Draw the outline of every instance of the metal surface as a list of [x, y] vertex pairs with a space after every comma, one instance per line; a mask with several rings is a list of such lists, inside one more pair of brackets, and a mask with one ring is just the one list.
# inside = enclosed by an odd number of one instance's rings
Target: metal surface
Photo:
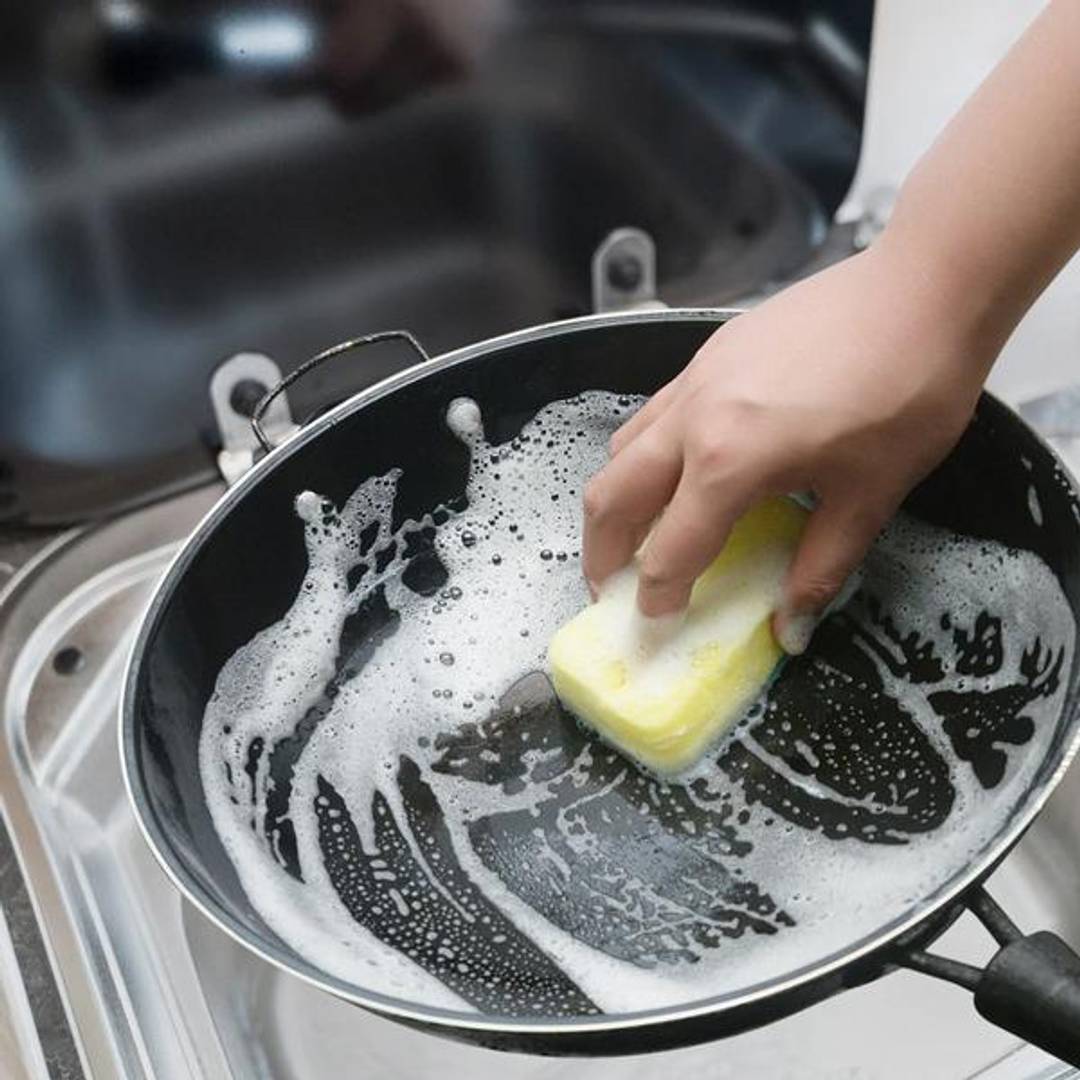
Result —
[[0, 818], [0, 1059], [10, 1080], [28, 1080], [47, 1077], [50, 1066], [68, 1065], [70, 1072], [78, 1068], [78, 1058], [67, 1027], [55, 981], [7, 827]]
[[447, 367], [464, 363], [496, 348], [522, 344], [591, 327], [638, 324], [651, 321], [715, 321], [724, 315], [712, 310], [672, 310], [601, 316], [541, 326], [461, 349], [405, 371], [359, 394], [330, 411], [259, 462], [220, 501], [197, 528], [171, 565], [152, 602], [133, 650], [125, 681], [123, 747], [125, 780], [148, 842], [166, 871], [189, 900], [224, 931], [273, 964], [350, 1001], [405, 1022], [436, 1025], [443, 1030], [537, 1047], [550, 1034], [580, 1038], [582, 1047], [595, 1036], [610, 1037], [617, 1033], [629, 1041], [635, 1031], [655, 1033], [657, 1029], [720, 1023], [726, 1012], [803, 996], [802, 1005], [821, 996], [820, 986], [842, 981], [842, 971], [874, 957], [889, 944], [920, 930], [928, 916], [939, 913], [987, 874], [1033, 820], [1076, 753], [1080, 738], [1075, 730], [1056, 760], [1055, 772], [1030, 793], [993, 843], [946, 884], [913, 906], [909, 914], [890, 923], [837, 955], [746, 992], [672, 1008], [607, 1018], [589, 1018], [560, 1023], [463, 1014], [431, 1008], [369, 992], [295, 963], [279, 945], [248, 927], [207, 900], [205, 892], [162, 832], [141, 781], [135, 780], [139, 757], [135, 734], [138, 664], [172, 591], [194, 557], [231, 508], [276, 464], [370, 402]]
[[625, 227], [616, 230], [607, 236], [597, 249], [592, 258], [592, 295], [593, 311], [599, 313], [664, 306], [657, 301], [656, 266], [656, 247], [651, 235], [640, 229]]
[[[256, 442], [264, 451], [269, 452], [278, 441], [282, 441], [296, 429], [275, 431], [267, 421], [272, 411], [287, 404], [283, 394], [285, 390], [332, 358], [372, 345], [388, 341], [402, 341], [411, 349], [414, 362], [425, 362], [430, 359], [426, 351], [409, 331], [391, 330], [367, 335], [337, 344], [324, 350], [307, 360], [283, 379], [275, 380], [256, 406], [250, 417], [250, 428]], [[226, 480], [231, 483], [236, 477], [226, 476]]]
[[1019, 409], [1020, 414], [1031, 424], [1051, 438], [1061, 440], [1080, 440], [1080, 384], [1074, 384], [1023, 403]]
[[[1058, 1080], [1066, 1074], [1035, 1051], [1023, 1050], [975, 1016], [965, 993], [903, 971], [769, 1027], [716, 1045], [603, 1063], [511, 1057], [404, 1030], [343, 1003], [256, 959], [184, 902], [148, 853], [122, 793], [110, 719], [119, 698], [119, 680], [110, 661], [168, 561], [171, 544], [187, 534], [221, 489], [212, 488], [65, 540], [38, 564], [28, 567], [0, 607], [0, 672], [5, 690], [32, 706], [8, 715], [0, 750], [0, 789], [36, 909], [40, 913], [86, 1066], [92, 1080], [317, 1080], [354, 1073], [360, 1061], [371, 1080], [430, 1080], [456, 1072], [486, 1080], [601, 1080], [659, 1080], [675, 1071], [691, 1080], [741, 1080], [753, 1076], [799, 1080], [953, 1080], [977, 1074], [1000, 1080]], [[1080, 946], [1080, 844], [1074, 824], [1080, 815], [1080, 773], [1073, 769], [990, 886], [1024, 929], [1047, 925]], [[947, 933], [940, 947], [975, 964], [986, 961], [990, 940], [968, 915]], [[71, 679], [58, 677], [51, 665], [57, 650], [74, 642], [86, 646], [86, 665]], [[46, 617], [51, 631], [28, 641], [34, 627]], [[80, 616], [67, 599], [74, 591], [86, 599]], [[884, 1032], [920, 1032], [919, 1039], [885, 1037]], [[18, 665], [21, 687], [12, 689], [12, 668]]]
[[975, 1080], [1074, 1080], [1078, 1072], [1042, 1051], [1028, 1045], [1024, 1045], [1011, 1052], [985, 1070], [978, 1073]]
[[[224, 1075], [193, 1064], [191, 1070], [160, 1074], [147, 1063], [178, 1058], [181, 1036], [155, 1030], [145, 1013], [167, 1018], [183, 969], [167, 951], [179, 938], [154, 929], [166, 926], [167, 912], [139, 913], [155, 896], [142, 887], [160, 880], [140, 845], [128, 845], [132, 859], [125, 862], [124, 829], [115, 832], [119, 801], [113, 733], [115, 679], [145, 594], [139, 591], [139, 570], [119, 565], [132, 554], [145, 573], [146, 553], [182, 533], [188, 520], [212, 502], [212, 489], [172, 501], [89, 533], [68, 533], [46, 540], [36, 553], [18, 552], [19, 567], [0, 600], [0, 700], [3, 710], [3, 749], [0, 753], [0, 796], [28, 897], [22, 913], [37, 912], [46, 949], [42, 962], [53, 961], [61, 997], [53, 1001], [43, 990], [45, 980], [22, 968], [35, 1022], [54, 1078]], [[75, 670], [54, 663], [58, 652], [77, 648], [84, 662]], [[196, 1032], [203, 1059], [210, 1053], [209, 1031]], [[21, 940], [30, 941], [29, 927], [19, 926]], [[172, 986], [166, 994], [155, 987], [163, 979]], [[19, 909], [4, 907], [10, 924]], [[144, 949], [167, 954], [148, 960]]]
[[[223, 363], [214, 373], [210, 381], [210, 398], [221, 437], [222, 448], [217, 455], [218, 467], [226, 483], [232, 483], [252, 465], [262, 429], [254, 426], [255, 411], [272, 388], [281, 383], [281, 371], [269, 357], [255, 353], [239, 353]], [[286, 397], [279, 397], [263, 410], [266, 439], [281, 441], [296, 430]]]
[[[326, 342], [393, 324], [409, 326], [434, 351], [590, 308], [588, 260], [607, 232], [624, 224], [646, 228], [658, 243], [660, 283], [672, 303], [717, 303], [794, 273], [823, 237], [829, 199], [814, 188], [847, 183], [857, 147], [858, 121], [841, 112], [790, 32], [763, 63], [736, 40], [667, 39], [659, 28], [629, 36], [584, 25], [569, 7], [557, 26], [512, 26], [461, 81], [413, 87], [403, 100], [338, 114], [314, 94], [282, 94], [254, 84], [179, 81], [139, 98], [91, 91], [73, 79], [37, 77], [0, 94], [0, 192], [0, 352], [19, 360], [0, 367], [0, 489], [0, 519], [63, 523], [111, 512], [132, 498], [208, 469], [215, 427], [203, 393], [209, 373], [222, 358], [252, 346], [275, 357], [286, 370]], [[298, 416], [397, 369], [400, 358], [380, 354], [359, 370], [325, 373], [295, 404]]]

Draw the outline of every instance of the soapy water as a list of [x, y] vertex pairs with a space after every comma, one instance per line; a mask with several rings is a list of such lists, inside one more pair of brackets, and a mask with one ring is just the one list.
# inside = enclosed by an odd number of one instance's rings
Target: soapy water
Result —
[[308, 569], [288, 613], [237, 651], [223, 667], [204, 715], [199, 765], [213, 821], [250, 900], [272, 930], [314, 966], [357, 986], [422, 1004], [508, 1015], [560, 1016], [638, 1011], [743, 989], [833, 954], [905, 912], [974, 857], [996, 835], [1046, 753], [1075, 645], [1073, 619], [1053, 573], [1033, 554], [957, 537], [901, 516], [867, 558], [861, 589], [820, 627], [807, 654], [787, 663], [734, 731], [689, 772], [667, 781], [650, 775], [579, 727], [555, 700], [543, 670], [548, 639], [588, 600], [580, 565], [580, 487], [605, 462], [607, 439], [641, 401], [598, 391], [546, 406], [508, 443], [487, 443], [479, 408], [468, 399], [450, 403], [446, 421], [471, 452], [464, 499], [392, 529], [397, 472], [365, 480], [340, 509], [309, 491], [295, 499], [308, 553]]

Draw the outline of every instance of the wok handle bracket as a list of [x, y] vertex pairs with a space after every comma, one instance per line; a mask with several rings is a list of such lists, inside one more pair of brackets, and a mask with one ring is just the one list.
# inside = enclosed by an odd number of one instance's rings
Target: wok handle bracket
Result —
[[390, 330], [371, 334], [339, 343], [326, 349], [305, 361], [283, 378], [262, 397], [251, 416], [251, 428], [261, 448], [269, 453], [274, 447], [264, 428], [263, 421], [273, 401], [293, 384], [326, 361], [341, 354], [383, 341], [392, 340], [404, 341], [414, 351], [421, 362], [429, 360], [429, 355], [413, 334], [405, 330]]
[[636, 310], [663, 309], [666, 305], [657, 299], [656, 266], [656, 247], [651, 235], [638, 227], [622, 227], [614, 230], [602, 241], [593, 254], [591, 268], [593, 309], [595, 313]]
[[978, 886], [965, 897], [965, 906], [979, 919], [1001, 947], [984, 968], [915, 949], [900, 950], [899, 964], [972, 990], [976, 1009], [985, 1019], [1075, 1066], [1080, 1066], [1080, 956], [1058, 936], [1045, 930], [1025, 936], [982, 886]]

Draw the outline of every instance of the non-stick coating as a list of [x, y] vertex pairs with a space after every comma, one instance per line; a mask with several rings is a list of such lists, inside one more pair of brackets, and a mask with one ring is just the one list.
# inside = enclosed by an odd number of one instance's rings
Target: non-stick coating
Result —
[[[594, 387], [647, 395], [672, 377], [714, 327], [716, 320], [694, 312], [577, 323], [474, 348], [338, 410], [272, 457], [228, 495], [186, 547], [161, 586], [136, 646], [125, 695], [123, 741], [129, 787], [148, 838], [171, 876], [205, 912], [264, 956], [334, 991], [404, 1020], [482, 1042], [560, 1052], [598, 1052], [653, 1048], [710, 1037], [767, 1021], [878, 970], [881, 946], [914, 922], [883, 928], [880, 935], [845, 956], [739, 1001], [702, 1002], [687, 1010], [661, 1010], [620, 1025], [589, 1018], [551, 1022], [457, 1015], [379, 996], [319, 973], [269, 930], [247, 899], [209, 818], [199, 775], [198, 748], [203, 711], [221, 667], [257, 630], [278, 620], [292, 601], [306, 564], [301, 530], [288, 528], [297, 492], [311, 487], [341, 504], [365, 476], [404, 469], [395, 514], [414, 517], [461, 494], [468, 467], [467, 451], [442, 423], [447, 401], [464, 395], [481, 404], [490, 441], [508, 439], [544, 404]], [[908, 509], [925, 522], [1037, 553], [1057, 575], [1075, 617], [1080, 615], [1080, 529], [1075, 495], [1052, 455], [1013, 413], [985, 396], [972, 426], [951, 458], [909, 498]], [[932, 925], [957, 889], [988, 868], [1016, 837], [1071, 749], [1078, 691], [1076, 666], [1069, 657], [1067, 699], [1052, 745], [1027, 795], [993, 847], [923, 905], [917, 915]], [[1041, 500], [1041, 525], [1028, 510], [1027, 492], [1034, 481]], [[843, 963], [858, 953], [858, 964], [844, 972]]]

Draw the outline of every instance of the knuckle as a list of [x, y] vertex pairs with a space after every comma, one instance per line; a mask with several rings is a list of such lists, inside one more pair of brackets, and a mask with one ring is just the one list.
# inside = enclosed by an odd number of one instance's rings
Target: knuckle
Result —
[[646, 553], [641, 562], [638, 575], [639, 586], [648, 591], [657, 591], [667, 588], [675, 582], [675, 578], [669, 566]]
[[648, 485], [664, 484], [669, 477], [674, 463], [673, 456], [667, 446], [655, 439], [641, 439], [639, 449], [635, 447], [635, 470], [641, 484]]
[[744, 439], [747, 433], [757, 425], [763, 415], [763, 407], [757, 403], [746, 399], [733, 397], [725, 400], [715, 411], [713, 421], [715, 428], [729, 439], [733, 437]]
[[697, 463], [706, 468], [720, 470], [728, 469], [755, 444], [755, 436], [758, 430], [759, 407], [752, 403], [739, 400], [729, 400], [711, 410], [707, 422], [699, 424], [698, 434], [690, 442], [691, 450]]
[[583, 510], [585, 518], [592, 523], [603, 519], [609, 511], [610, 505], [605, 486], [600, 476], [589, 481], [583, 492]]
[[901, 499], [897, 499], [895, 503], [883, 501], [879, 504], [872, 503], [863, 507], [858, 511], [856, 519], [857, 527], [871, 540], [878, 535], [892, 517]]
[[711, 432], [693, 442], [692, 455], [695, 466], [704, 473], [707, 478], [725, 477], [732, 469], [735, 458], [734, 447], [731, 439], [724, 432]]
[[844, 583], [840, 575], [830, 574], [820, 574], [798, 580], [792, 587], [792, 602], [798, 610], [817, 612], [827, 607]]
[[[834, 529], [834, 550], [832, 556], [839, 566], [833, 577], [858, 563], [893, 515], [896, 506], [890, 501], [878, 497], [858, 500], [844, 508], [842, 519], [836, 521]], [[867, 479], [867, 487], [873, 480]]]
[[725, 404], [721, 419], [728, 424], [737, 424], [751, 422], [757, 419], [761, 412], [761, 406], [756, 402], [740, 397], [731, 397]]

